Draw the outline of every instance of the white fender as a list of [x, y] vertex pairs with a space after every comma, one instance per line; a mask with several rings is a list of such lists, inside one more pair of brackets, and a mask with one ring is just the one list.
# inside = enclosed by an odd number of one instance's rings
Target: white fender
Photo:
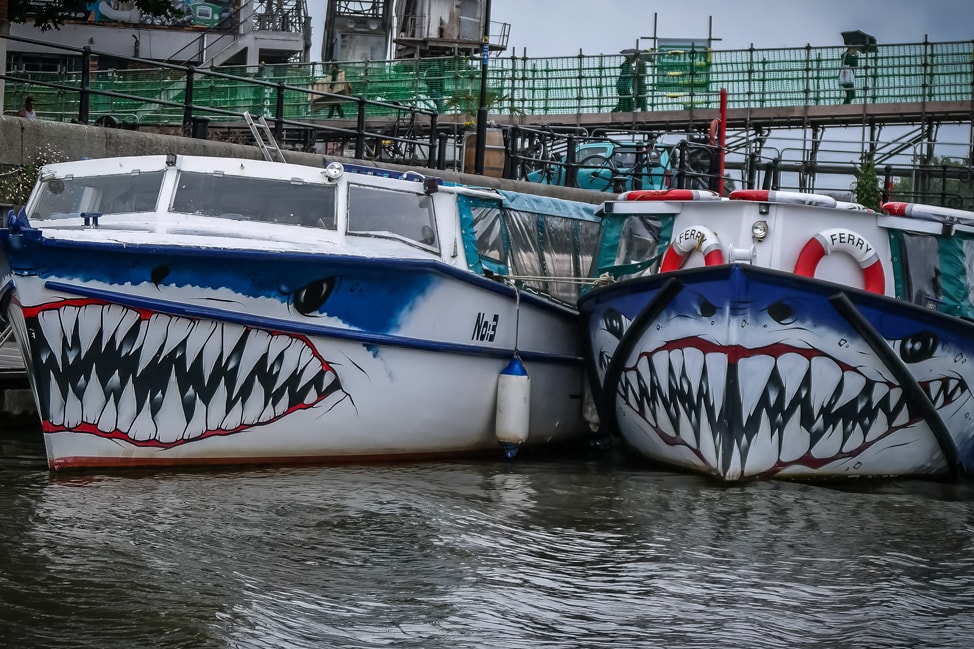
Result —
[[807, 205], [829, 207], [836, 207], [837, 202], [833, 197], [819, 194], [771, 190], [735, 190], [728, 196], [732, 200], [743, 200], [773, 203], [802, 204]]
[[888, 202], [883, 205], [883, 210], [887, 215], [908, 217], [943, 222], [950, 220], [969, 223], [974, 221], [974, 212], [951, 208], [922, 204], [899, 202]]
[[498, 377], [496, 405], [495, 435], [509, 457], [513, 457], [519, 445], [527, 441], [529, 433], [530, 409], [530, 378], [520, 358], [515, 355]]

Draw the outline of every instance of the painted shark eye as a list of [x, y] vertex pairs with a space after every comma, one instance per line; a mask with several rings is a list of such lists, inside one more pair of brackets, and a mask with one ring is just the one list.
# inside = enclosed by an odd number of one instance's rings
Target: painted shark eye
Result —
[[301, 315], [307, 315], [320, 309], [327, 299], [331, 292], [334, 284], [334, 277], [327, 277], [312, 282], [300, 288], [294, 292], [292, 297], [294, 306]]
[[705, 298], [701, 297], [697, 305], [698, 313], [703, 317], [712, 317], [717, 312], [717, 307]]
[[153, 268], [150, 274], [150, 278], [154, 285], [158, 286], [170, 273], [170, 267], [167, 265], [161, 265]]
[[621, 339], [624, 332], [624, 319], [621, 313], [613, 309], [609, 309], [603, 317], [603, 323], [606, 331], [615, 337]]
[[797, 318], [793, 308], [785, 302], [781, 301], [776, 301], [767, 308], [768, 315], [779, 324], [791, 324], [795, 322]]
[[928, 331], [923, 331], [904, 338], [900, 340], [899, 349], [900, 356], [903, 361], [907, 363], [914, 363], [923, 361], [932, 357], [937, 351], [939, 343], [937, 337], [932, 333]]

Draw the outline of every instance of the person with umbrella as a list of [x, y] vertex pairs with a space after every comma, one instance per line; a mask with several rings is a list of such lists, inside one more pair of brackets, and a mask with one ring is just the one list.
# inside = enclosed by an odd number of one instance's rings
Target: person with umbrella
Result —
[[635, 54], [624, 52], [625, 56], [623, 61], [620, 65], [620, 73], [616, 85], [619, 100], [612, 112], [632, 112], [634, 105], [633, 91], [634, 75], [633, 63], [637, 58]]
[[855, 97], [855, 69], [858, 65], [858, 50], [855, 46], [850, 46], [843, 55], [841, 61], [841, 66], [839, 72], [839, 84], [845, 91], [845, 98], [842, 104], [850, 104]]
[[839, 86], [845, 90], [845, 99], [842, 104], [850, 104], [855, 97], [856, 75], [856, 70], [858, 66], [860, 53], [865, 54], [877, 52], [877, 42], [875, 37], [860, 30], [842, 32], [843, 41], [847, 48], [842, 56], [839, 74]]
[[634, 109], [641, 111], [647, 111], [647, 95], [646, 72], [646, 66], [645, 59], [642, 53], [637, 50], [636, 55], [634, 73], [634, 98], [635, 102]]

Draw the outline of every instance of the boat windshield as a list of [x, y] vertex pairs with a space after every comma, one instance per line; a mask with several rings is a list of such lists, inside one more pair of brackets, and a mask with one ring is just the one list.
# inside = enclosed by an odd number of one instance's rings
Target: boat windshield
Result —
[[349, 184], [348, 233], [353, 234], [402, 238], [438, 249], [433, 217], [432, 201], [428, 195]]
[[335, 209], [335, 185], [307, 183], [299, 179], [281, 180], [228, 175], [221, 173], [207, 173], [183, 171], [179, 176], [176, 190], [170, 211], [231, 219], [295, 225], [333, 230], [336, 228]]
[[77, 217], [82, 213], [112, 214], [151, 211], [155, 211], [165, 171], [141, 172], [136, 171], [128, 174], [77, 177], [70, 175], [60, 178], [50, 178], [42, 181], [30, 216], [31, 220], [38, 220]]

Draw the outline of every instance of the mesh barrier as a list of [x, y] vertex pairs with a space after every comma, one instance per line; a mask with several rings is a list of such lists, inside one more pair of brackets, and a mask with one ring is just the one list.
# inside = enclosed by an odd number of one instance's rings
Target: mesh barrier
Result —
[[[671, 49], [644, 53], [627, 78], [625, 55], [582, 55], [543, 58], [509, 57], [490, 59], [487, 107], [492, 114], [541, 115], [604, 113], [621, 110], [681, 110], [691, 107], [717, 108], [720, 88], [727, 88], [730, 108], [842, 104], [846, 95], [838, 80], [844, 47], [804, 47], [800, 48], [731, 50]], [[334, 80], [333, 73], [341, 71], [351, 103], [356, 96], [392, 105], [368, 105], [367, 116], [395, 115], [398, 105], [433, 110], [462, 117], [475, 115], [479, 103], [480, 63], [478, 58], [452, 58], [275, 65], [246, 68], [221, 68], [220, 72], [241, 78], [232, 79], [195, 76], [192, 91], [195, 105], [270, 116], [276, 115], [278, 86], [283, 85], [284, 118], [292, 119], [328, 117], [330, 105], [347, 100], [314, 101], [307, 91]], [[881, 45], [875, 53], [859, 54], [854, 93], [856, 103], [970, 101], [974, 95], [974, 42]], [[91, 116], [109, 115], [143, 124], [177, 124], [182, 122], [186, 88], [185, 72], [169, 70], [114, 70], [91, 73], [91, 89], [130, 97], [92, 96]], [[77, 116], [77, 92], [34, 85], [35, 80], [80, 87], [80, 74], [32, 74], [7, 81], [5, 113], [16, 112], [27, 93], [35, 96], [42, 117], [70, 119]], [[214, 120], [238, 118], [213, 114]], [[272, 85], [258, 86], [250, 80], [258, 80]]]

